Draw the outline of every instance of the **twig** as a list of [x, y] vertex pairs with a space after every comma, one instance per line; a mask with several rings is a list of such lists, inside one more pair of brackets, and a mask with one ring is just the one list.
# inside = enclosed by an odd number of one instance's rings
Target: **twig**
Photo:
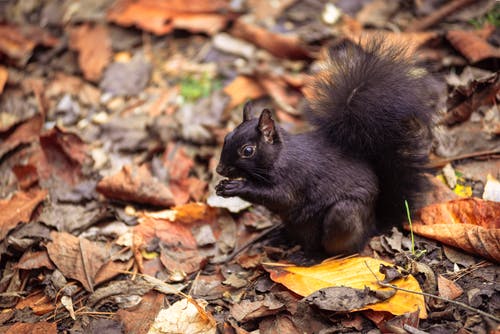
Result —
[[410, 32], [422, 31], [432, 26], [447, 16], [456, 11], [476, 1], [477, 0], [456, 0], [448, 3], [444, 5], [437, 10], [431, 14], [419, 20], [415, 21], [407, 27], [405, 31]]
[[492, 155], [500, 154], [500, 149], [495, 149], [493, 150], [474, 152], [460, 155], [446, 159], [444, 159], [432, 161], [428, 164], [427, 163], [427, 167], [432, 168], [442, 167], [451, 162], [470, 158], [475, 158]]
[[415, 294], [437, 299], [454, 304], [458, 306], [466, 309], [470, 311], [475, 312], [491, 319], [497, 322], [500, 322], [500, 318], [470, 306], [464, 303], [452, 300], [439, 296], [424, 292], [420, 292], [407, 289], [398, 287], [398, 286], [380, 281], [374, 272], [365, 260], [365, 264], [369, 270], [375, 278], [378, 284], [383, 287], [391, 288], [402, 291]]
[[216, 264], [225, 263], [232, 260], [236, 256], [249, 247], [273, 231], [283, 226], [283, 223], [279, 223], [263, 231], [255, 238], [249, 241], [233, 251], [233, 252], [225, 257], [218, 259], [214, 261], [211, 261], [211, 263]]

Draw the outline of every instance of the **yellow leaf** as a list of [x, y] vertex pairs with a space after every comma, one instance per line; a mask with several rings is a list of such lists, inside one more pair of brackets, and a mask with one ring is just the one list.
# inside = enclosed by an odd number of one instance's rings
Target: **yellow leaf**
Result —
[[463, 184], [457, 184], [455, 188], [454, 187], [453, 192], [462, 197], [471, 197], [472, 195], [472, 190], [471, 186], [461, 185]]
[[157, 252], [149, 252], [145, 250], [141, 250], [141, 253], [142, 257], [148, 260], [150, 260], [155, 258], [159, 256], [159, 253]]
[[[351, 258], [326, 260], [320, 264], [310, 267], [300, 267], [276, 263], [272, 264], [265, 264], [265, 268], [271, 275], [271, 279], [284, 285], [294, 292], [302, 296], [307, 296], [316, 291], [326, 287], [343, 286], [359, 289], [363, 289], [367, 287], [373, 290], [385, 290], [389, 288], [381, 288], [367, 266], [375, 273], [379, 280], [383, 280], [385, 276], [378, 272], [378, 270], [381, 264], [389, 266], [393, 265], [387, 262], [368, 257], [355, 257]], [[423, 296], [398, 290], [394, 296], [385, 301], [378, 303], [369, 305], [359, 310], [366, 309], [370, 309], [376, 311], [384, 311], [389, 312], [395, 315], [401, 315], [408, 312], [420, 311], [419, 317], [423, 319], [427, 317], [424, 298]], [[398, 287], [418, 292], [421, 292], [420, 286], [414, 277], [410, 275], [407, 277], [396, 280], [390, 283]]]

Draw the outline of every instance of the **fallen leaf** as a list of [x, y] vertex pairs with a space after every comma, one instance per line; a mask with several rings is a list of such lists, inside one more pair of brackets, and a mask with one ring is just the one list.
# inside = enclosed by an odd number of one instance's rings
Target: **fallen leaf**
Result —
[[249, 320], [255, 319], [279, 313], [286, 308], [285, 304], [277, 299], [274, 295], [270, 294], [266, 294], [263, 299], [254, 301], [244, 300], [237, 304], [235, 303], [231, 309], [231, 316], [235, 318], [238, 322], [245, 322]]
[[93, 291], [93, 287], [95, 283], [95, 278], [99, 270], [103, 265], [107, 259], [108, 255], [104, 247], [99, 243], [90, 241], [84, 238], [79, 238], [64, 232], [61, 233], [53, 231], [50, 235], [53, 240], [47, 246], [47, 250], [50, 258], [56, 266], [65, 276], [79, 281], [87, 291]]
[[382, 40], [389, 45], [405, 45], [405, 55], [412, 57], [414, 55], [416, 50], [434, 38], [438, 37], [437, 32], [395, 32], [380, 30], [371, 30], [363, 29], [363, 26], [359, 22], [345, 15], [343, 17], [342, 24], [340, 29], [350, 41], [363, 45], [369, 44], [373, 39]]
[[[329, 287], [342, 286], [358, 289], [363, 289], [367, 287], [375, 291], [383, 291], [389, 289], [380, 287], [375, 278], [368, 268], [367, 265], [374, 271], [378, 279], [382, 281], [384, 278], [382, 274], [377, 271], [381, 264], [392, 266], [387, 262], [367, 257], [353, 257], [345, 259], [333, 259], [327, 260], [320, 264], [310, 267], [301, 267], [278, 264], [267, 264], [263, 267], [271, 274], [271, 279], [276, 282], [281, 283], [294, 292], [302, 296], [307, 296], [321, 289]], [[369, 309], [377, 311], [385, 311], [396, 315], [400, 315], [411, 311], [420, 310], [420, 318], [426, 318], [427, 315], [423, 296], [401, 291], [397, 291], [395, 295], [387, 300], [379, 303], [369, 305], [357, 310]], [[390, 283], [399, 287], [417, 292], [421, 292], [419, 285], [415, 278], [411, 275]]]
[[0, 54], [3, 54], [16, 61], [19, 66], [24, 66], [29, 60], [36, 45], [40, 44], [49, 47], [55, 46], [59, 41], [44, 30], [38, 27], [26, 25], [24, 26], [20, 26], [5, 24], [0, 24]]
[[115, 95], [136, 95], [143, 91], [147, 85], [150, 79], [152, 69], [152, 65], [141, 56], [137, 56], [128, 62], [113, 62], [105, 70], [104, 75], [100, 83], [100, 87], [106, 92]]
[[0, 66], [0, 95], [2, 94], [6, 83], [7, 83], [8, 75], [8, 73], [7, 68], [1, 65]]
[[58, 127], [56, 127], [40, 136], [40, 150], [30, 158], [29, 164], [36, 166], [38, 174], [41, 180], [49, 180], [54, 178], [63, 181], [69, 185], [74, 185], [81, 182], [83, 177], [82, 166], [91, 165], [92, 160], [87, 153], [87, 146], [79, 136], [73, 133], [64, 131]]
[[319, 309], [338, 312], [347, 312], [363, 308], [369, 305], [385, 301], [396, 293], [396, 290], [371, 290], [366, 287], [363, 289], [356, 289], [348, 287], [338, 286], [334, 287], [329, 287], [321, 289], [309, 295], [305, 299], [306, 302], [319, 308]]
[[[413, 222], [412, 227], [414, 233], [437, 240], [451, 246], [500, 262], [500, 203], [482, 200], [477, 198], [466, 198], [430, 205], [421, 210], [417, 219]], [[409, 230], [409, 226], [406, 224], [405, 229]]]
[[180, 333], [194, 333], [214, 334], [217, 332], [216, 327], [216, 323], [211, 314], [206, 312], [205, 308], [208, 303], [204, 300], [189, 300], [186, 298], [176, 302], [166, 309], [161, 310], [158, 314], [153, 324], [147, 334]]
[[291, 334], [298, 334], [303, 333], [294, 323], [290, 315], [278, 315], [274, 318], [268, 317], [259, 322], [259, 333], [264, 334], [284, 333]]
[[104, 25], [99, 25], [83, 24], [83, 25], [70, 29], [69, 38], [69, 47], [78, 52], [78, 62], [85, 78], [90, 81], [97, 82], [100, 78], [105, 67], [109, 64], [112, 55], [111, 44], [111, 39], [107, 27]]
[[31, 334], [57, 334], [57, 324], [54, 322], [50, 322], [43, 321], [35, 323], [24, 323], [20, 322], [16, 323], [8, 328], [4, 333], [7, 334], [16, 334], [20, 333]]
[[185, 29], [194, 32], [204, 32], [209, 34], [213, 34], [221, 30], [227, 23], [232, 15], [223, 15], [218, 12], [229, 9], [227, 2], [219, 0], [203, 1], [199, 1], [188, 3], [177, 0], [165, 0], [161, 1], [149, 0], [141, 0], [137, 1], [125, 0], [117, 0], [107, 13], [107, 19], [120, 25], [127, 26], [136, 25], [141, 28], [159, 35], [167, 34], [176, 28]]
[[102, 179], [97, 186], [97, 191], [107, 197], [120, 200], [160, 206], [172, 206], [174, 203], [173, 195], [169, 188], [152, 176], [147, 166], [143, 165], [139, 167], [131, 166], [123, 166], [119, 173]]
[[29, 144], [37, 139], [42, 127], [43, 123], [43, 119], [42, 115], [38, 114], [20, 124], [16, 125], [9, 131], [0, 134], [0, 158], [17, 147], [22, 144]]
[[30, 164], [25, 165], [15, 165], [12, 170], [18, 180], [19, 187], [24, 190], [27, 190], [38, 182], [38, 175], [37, 170], [35, 166]]
[[37, 269], [44, 267], [51, 270], [55, 269], [54, 265], [49, 259], [47, 251], [37, 251], [27, 250], [23, 255], [19, 261], [16, 267], [20, 269], [26, 270]]
[[109, 261], [102, 266], [98, 271], [95, 277], [95, 284], [98, 285], [104, 282], [108, 281], [116, 276], [128, 271], [132, 268], [134, 259], [132, 258], [127, 261]]
[[227, 110], [231, 110], [237, 106], [249, 100], [253, 100], [266, 95], [266, 92], [262, 86], [254, 79], [250, 77], [239, 75], [230, 83], [222, 90], [230, 97], [230, 101], [227, 106]]
[[297, 60], [300, 59], [307, 59], [311, 57], [305, 46], [297, 36], [274, 33], [267, 30], [256, 25], [248, 23], [239, 18], [234, 23], [232, 28], [229, 33], [234, 36], [255, 44], [261, 48], [266, 50], [278, 58], [285, 58]]
[[456, 49], [471, 63], [475, 63], [488, 58], [500, 58], [500, 49], [488, 43], [487, 40], [475, 31], [451, 30], [446, 33], [446, 37], [453, 46]]
[[206, 182], [195, 177], [190, 177], [189, 175], [194, 165], [194, 160], [187, 155], [183, 147], [170, 143], [167, 147], [164, 156], [164, 164], [168, 174], [169, 185], [175, 200], [175, 205], [178, 206], [187, 203], [191, 197], [192, 199], [199, 200], [204, 195], [207, 184]]
[[169, 248], [165, 247], [166, 248], [162, 248], [161, 253], [160, 259], [165, 268], [170, 272], [181, 272], [189, 275], [198, 271], [204, 267], [207, 262], [206, 256], [201, 255], [196, 249], [192, 250], [185, 249], [173, 247]]
[[437, 281], [438, 285], [439, 296], [452, 300], [456, 299], [457, 298], [461, 295], [463, 294], [463, 290], [459, 285], [454, 282], [447, 279], [441, 275], [438, 275]]
[[38, 315], [42, 315], [46, 314], [55, 310], [57, 306], [57, 303], [54, 303], [42, 290], [38, 290], [23, 298], [16, 304], [15, 308], [19, 310], [26, 308], [28, 308], [32, 310], [34, 314]]
[[143, 334], [147, 333], [163, 305], [164, 295], [155, 291], [150, 291], [143, 296], [139, 305], [131, 311], [122, 309], [117, 310], [116, 317], [120, 319], [124, 325], [126, 333], [133, 334]]
[[9, 199], [4, 199], [0, 200], [0, 212], [3, 212], [0, 216], [0, 241], [4, 240], [8, 233], [20, 223], [26, 223], [30, 221], [33, 212], [36, 208], [46, 197], [48, 193], [45, 189], [34, 189], [27, 192], [17, 192]]

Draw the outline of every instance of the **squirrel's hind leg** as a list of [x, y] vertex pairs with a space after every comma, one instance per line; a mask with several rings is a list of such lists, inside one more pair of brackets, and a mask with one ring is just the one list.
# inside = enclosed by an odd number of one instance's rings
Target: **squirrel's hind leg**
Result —
[[375, 221], [374, 206], [363, 202], [352, 200], [343, 200], [334, 204], [328, 211], [323, 222], [323, 226], [322, 245], [325, 252], [330, 255], [339, 254], [350, 254], [360, 251], [363, 247], [367, 239], [372, 235], [375, 230]]

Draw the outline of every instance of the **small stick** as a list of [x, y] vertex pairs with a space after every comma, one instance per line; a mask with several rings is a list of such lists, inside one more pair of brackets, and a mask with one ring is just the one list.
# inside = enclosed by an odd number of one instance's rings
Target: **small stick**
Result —
[[428, 293], [415, 291], [403, 288], [398, 287], [392, 284], [381, 282], [377, 277], [366, 261], [365, 260], [365, 264], [369, 270], [375, 278], [378, 284], [383, 287], [393, 288], [394, 289], [410, 293], [421, 295], [451, 303], [471, 311], [478, 313], [495, 321], [500, 323], [500, 318], [470, 306], [464, 303], [452, 300], [442, 297]]
[[405, 32], [412, 32], [421, 31], [426, 29], [434, 25], [441, 20], [452, 13], [470, 4], [475, 2], [477, 0], [456, 0], [448, 3], [444, 5], [437, 10], [431, 14], [419, 20], [415, 21], [406, 28]]
[[446, 159], [437, 160], [431, 161], [428, 165], [427, 163], [427, 167], [432, 168], [442, 167], [451, 162], [470, 158], [477, 158], [485, 156], [500, 154], [500, 149], [493, 149], [495, 150], [491, 150], [475, 152], [460, 155]]

